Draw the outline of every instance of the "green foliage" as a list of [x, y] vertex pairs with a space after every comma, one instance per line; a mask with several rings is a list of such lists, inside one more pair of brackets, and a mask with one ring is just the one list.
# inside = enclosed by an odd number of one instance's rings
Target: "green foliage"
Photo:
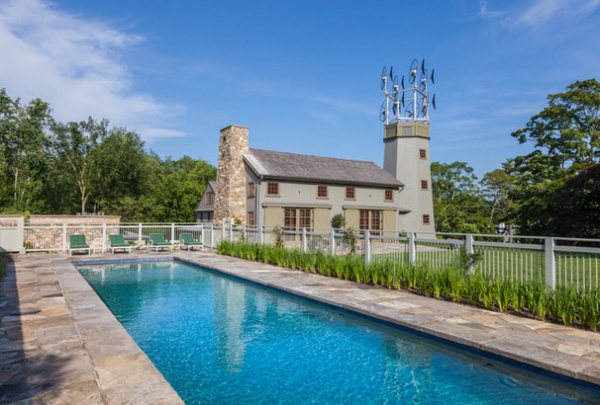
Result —
[[573, 174], [582, 166], [600, 162], [600, 84], [595, 78], [582, 81], [578, 81], [566, 87], [566, 92], [548, 95], [548, 106], [530, 119], [525, 128], [520, 129], [512, 133], [513, 137], [517, 138], [520, 143], [530, 141], [534, 143], [536, 148], [542, 148], [548, 157], [552, 159], [553, 169], [564, 169]]
[[72, 214], [76, 212], [102, 212], [113, 215], [121, 215], [123, 221], [155, 222], [190, 222], [195, 220], [195, 209], [208, 181], [216, 179], [216, 168], [202, 160], [195, 160], [185, 156], [178, 160], [167, 158], [163, 160], [155, 154], [145, 152], [140, 136], [124, 128], [110, 128], [107, 120], [98, 121], [90, 117], [86, 121], [63, 123], [54, 121], [50, 115], [50, 107], [39, 99], [33, 100], [27, 105], [22, 105], [19, 100], [12, 100], [4, 89], [0, 89], [0, 212], [43, 214]]
[[9, 97], [4, 89], [0, 89], [0, 208], [5, 207], [20, 211], [36, 211], [44, 208], [44, 196], [49, 190], [48, 180], [51, 158], [48, 152], [49, 144], [45, 132], [50, 119], [50, 109], [48, 104], [38, 99], [33, 100], [27, 105], [22, 105], [19, 99], [13, 100]]
[[466, 252], [466, 248], [464, 246], [459, 249], [459, 259], [461, 267], [465, 272], [470, 270], [478, 263], [483, 260], [484, 253], [482, 250], [478, 250], [473, 253], [469, 254]]
[[273, 232], [275, 237], [274, 246], [277, 248], [283, 248], [284, 244], [284, 240], [283, 233], [282, 229], [278, 226], [273, 227]]
[[600, 233], [598, 217], [598, 201], [600, 178], [600, 169], [596, 169], [600, 161], [600, 84], [595, 78], [576, 82], [566, 87], [566, 92], [548, 95], [548, 106], [529, 120], [525, 127], [511, 134], [521, 143], [532, 142], [536, 149], [526, 156], [517, 156], [504, 164], [504, 168], [516, 181], [516, 187], [512, 192], [516, 219], [522, 234], [538, 234], [552, 236], [591, 237], [599, 237]]
[[343, 215], [344, 214], [337, 214], [333, 216], [331, 220], [331, 227], [336, 229], [343, 228], [345, 225], [345, 219]]
[[344, 234], [343, 238], [344, 242], [348, 244], [350, 251], [349, 249], [349, 253], [350, 255], [354, 255], [356, 254], [357, 246], [357, 236], [355, 231], [353, 227], [349, 227], [349, 228], [344, 230]]
[[484, 196], [478, 186], [477, 179], [472, 168], [463, 162], [456, 162], [449, 164], [433, 162], [431, 166], [433, 203], [435, 216], [436, 231], [441, 232], [468, 233], [486, 233], [490, 226], [488, 220], [489, 207], [485, 200]]
[[365, 265], [364, 258], [358, 255], [334, 256], [320, 252], [314, 253], [303, 253], [299, 250], [257, 244], [233, 242], [222, 240], [217, 247], [218, 253], [302, 271], [321, 274], [332, 277], [397, 289], [401, 288], [418, 292], [424, 295], [456, 302], [468, 302], [472, 305], [502, 312], [511, 311], [536, 317], [541, 320], [549, 319], [569, 325], [581, 325], [595, 331], [600, 323], [600, 294], [595, 290], [579, 291], [571, 287], [559, 287], [553, 292], [542, 282], [537, 281], [520, 284], [509, 278], [489, 278], [477, 271], [473, 274], [469, 274], [458, 268], [433, 269], [426, 266], [398, 265], [392, 261], [381, 260]]

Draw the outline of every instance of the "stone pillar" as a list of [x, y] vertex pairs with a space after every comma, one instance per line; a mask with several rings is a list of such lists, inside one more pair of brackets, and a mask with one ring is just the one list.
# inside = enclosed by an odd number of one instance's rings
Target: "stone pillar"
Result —
[[233, 220], [239, 220], [245, 223], [246, 217], [246, 173], [243, 159], [243, 155], [248, 149], [248, 128], [234, 125], [230, 125], [220, 131], [220, 140], [218, 164], [217, 179], [217, 187], [214, 208], [214, 224], [221, 224], [224, 218], [233, 218]]

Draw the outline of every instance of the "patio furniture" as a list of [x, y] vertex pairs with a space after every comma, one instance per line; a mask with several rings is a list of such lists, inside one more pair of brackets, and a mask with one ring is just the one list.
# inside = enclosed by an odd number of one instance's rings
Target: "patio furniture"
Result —
[[69, 245], [68, 250], [70, 257], [74, 251], [88, 251], [88, 254], [91, 254], [91, 247], [87, 244], [85, 235], [81, 234], [73, 234], [69, 236]]
[[165, 240], [163, 235], [158, 233], [150, 233], [149, 235], [150, 241], [149, 250], [154, 248], [156, 252], [157, 251], [162, 248], [167, 248], [171, 251], [174, 246], [174, 244]]
[[130, 254], [133, 246], [126, 242], [122, 234], [112, 234], [110, 235], [109, 236], [109, 245], [110, 243], [109, 249], [114, 255], [115, 251], [115, 250], [119, 249], [127, 251], [127, 249]]
[[203, 249], [203, 243], [195, 240], [192, 234], [190, 233], [181, 233], [180, 236], [180, 248], [184, 248], [185, 247], [189, 251], [195, 246], [200, 246], [202, 251]]

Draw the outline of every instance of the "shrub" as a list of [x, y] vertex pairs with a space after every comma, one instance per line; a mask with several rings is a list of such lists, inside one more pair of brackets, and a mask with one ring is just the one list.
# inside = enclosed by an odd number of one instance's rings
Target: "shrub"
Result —
[[331, 220], [331, 227], [334, 228], [338, 228], [336, 229], [343, 228], [345, 225], [345, 219], [343, 215], [344, 214], [337, 214], [333, 216]]

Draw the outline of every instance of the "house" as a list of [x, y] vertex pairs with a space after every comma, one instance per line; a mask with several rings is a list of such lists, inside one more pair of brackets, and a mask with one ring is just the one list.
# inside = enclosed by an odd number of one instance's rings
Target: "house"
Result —
[[[386, 146], [384, 164], [386, 171], [372, 162], [306, 155], [248, 148], [248, 128], [232, 125], [220, 130], [220, 139], [217, 181], [209, 183], [197, 209], [198, 222], [211, 221], [219, 225], [225, 218], [232, 218], [249, 226], [281, 227], [298, 230], [305, 228], [316, 230], [330, 229], [332, 217], [339, 213], [345, 217], [346, 226], [359, 230], [369, 229], [375, 232], [404, 230], [421, 231], [433, 231], [433, 214], [430, 191], [424, 184], [431, 181], [429, 177], [420, 182], [421, 188], [418, 192], [429, 194], [429, 207], [425, 202], [424, 207], [405, 206], [402, 201], [419, 205], [428, 198], [403, 198], [407, 185], [395, 175], [393, 171], [404, 170], [411, 161], [397, 163], [405, 151], [396, 151], [404, 145], [394, 137], [394, 131], [386, 132], [384, 139]], [[408, 130], [400, 128], [397, 132], [421, 146], [416, 140], [407, 135]], [[427, 158], [427, 169], [423, 176], [430, 176]], [[420, 215], [420, 220], [414, 220], [415, 215]]]
[[208, 181], [205, 191], [196, 210], [196, 219], [198, 223], [212, 223], [214, 215], [214, 199], [216, 194], [217, 186], [216, 181]]

